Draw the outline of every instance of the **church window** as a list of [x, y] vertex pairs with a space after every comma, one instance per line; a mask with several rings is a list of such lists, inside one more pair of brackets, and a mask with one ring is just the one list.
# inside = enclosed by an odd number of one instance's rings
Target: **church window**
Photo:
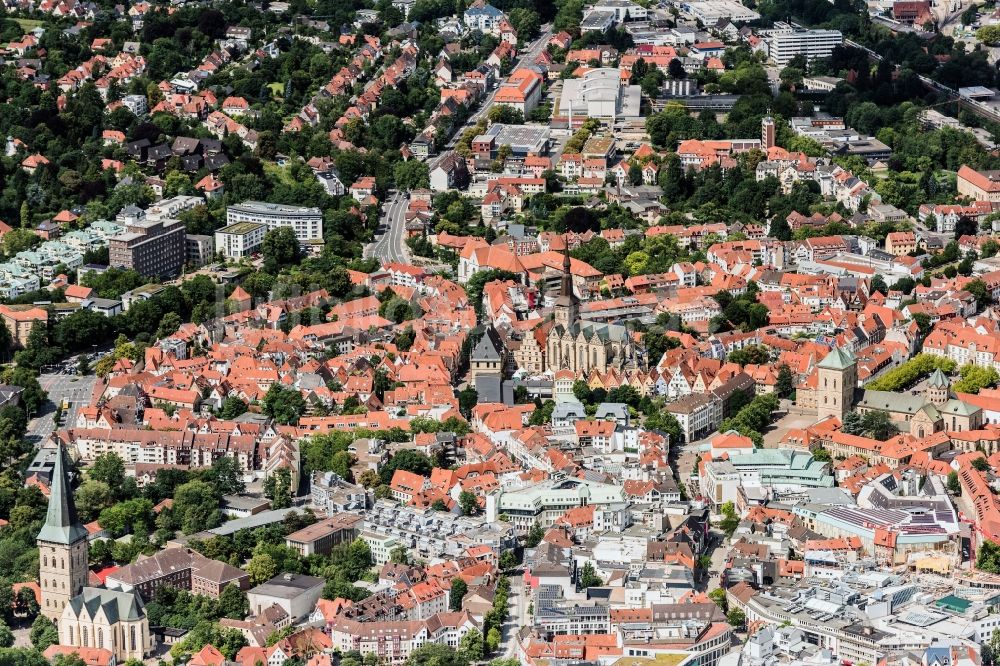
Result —
[[72, 625], [68, 626], [68, 631], [69, 643], [71, 646], [74, 642], [74, 634]]
[[81, 629], [82, 633], [82, 645], [85, 647], [89, 647], [89, 640], [87, 627], [83, 626]]
[[96, 632], [97, 638], [97, 648], [104, 648], [104, 638], [103, 629], [97, 628]]
[[130, 640], [131, 650], [134, 651], [136, 650], [136, 631], [134, 626], [130, 626]]
[[47, 555], [43, 556], [43, 566], [48, 567], [48, 562]]

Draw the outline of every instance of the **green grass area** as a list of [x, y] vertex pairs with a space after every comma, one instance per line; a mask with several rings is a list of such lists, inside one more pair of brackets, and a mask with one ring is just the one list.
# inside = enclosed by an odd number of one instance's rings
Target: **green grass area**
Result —
[[40, 26], [44, 25], [44, 21], [35, 19], [17, 18], [13, 20], [15, 20], [19, 25], [24, 32], [28, 32]]
[[273, 96], [278, 97], [284, 97], [284, 84], [280, 82], [273, 82], [266, 85], [271, 91]]

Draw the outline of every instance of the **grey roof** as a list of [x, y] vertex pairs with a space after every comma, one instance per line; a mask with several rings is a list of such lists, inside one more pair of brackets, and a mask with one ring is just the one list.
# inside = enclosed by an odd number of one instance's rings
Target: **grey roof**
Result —
[[120, 621], [137, 621], [145, 617], [144, 605], [138, 595], [134, 592], [124, 592], [99, 588], [85, 587], [80, 594], [72, 598], [69, 602], [71, 609], [78, 618], [85, 607], [88, 615], [93, 618], [102, 608], [110, 624], [114, 624]]
[[69, 478], [64, 459], [65, 455], [60, 442], [57, 448], [52, 475], [49, 503], [45, 523], [39, 533], [37, 539], [45, 542], [66, 545], [72, 544], [88, 538], [88, 532], [79, 521], [72, 496]]
[[927, 403], [924, 395], [914, 395], [907, 393], [900, 393], [865, 389], [858, 403], [858, 407], [880, 411], [889, 411], [914, 415], [926, 405], [934, 406]]
[[936, 368], [928, 380], [928, 385], [934, 387], [943, 387], [947, 388], [949, 385], [949, 381], [940, 368]]
[[499, 362], [501, 359], [501, 352], [503, 345], [498, 333], [493, 326], [487, 327], [483, 336], [472, 352], [471, 357], [472, 361], [495, 361]]
[[291, 599], [297, 597], [304, 592], [318, 586], [322, 586], [326, 583], [322, 578], [290, 573], [283, 573], [252, 589], [249, 593], [284, 599]]

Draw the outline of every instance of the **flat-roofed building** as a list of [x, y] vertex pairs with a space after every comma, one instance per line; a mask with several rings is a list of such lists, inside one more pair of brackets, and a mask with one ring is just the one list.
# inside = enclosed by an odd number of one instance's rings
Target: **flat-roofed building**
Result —
[[227, 224], [231, 225], [242, 222], [264, 224], [268, 230], [284, 227], [291, 227], [301, 244], [323, 240], [322, 213], [319, 208], [295, 206], [254, 201], [247, 201], [227, 208]]
[[220, 253], [227, 258], [232, 258], [236, 259], [250, 255], [258, 251], [261, 247], [268, 228], [265, 224], [253, 222], [237, 222], [215, 231], [215, 246]]
[[109, 239], [109, 257], [111, 266], [119, 268], [132, 269], [143, 275], [163, 277], [170, 277], [179, 274], [186, 258], [186, 228], [180, 220], [171, 218], [147, 217], [143, 210], [134, 215], [125, 218], [125, 232]]
[[361, 515], [346, 513], [340, 513], [290, 534], [286, 538], [286, 545], [295, 550], [303, 557], [314, 554], [328, 555], [335, 546], [353, 541], [358, 535], [360, 525], [363, 519]]
[[810, 61], [819, 58], [829, 57], [835, 48], [843, 44], [843, 34], [837, 30], [813, 29], [805, 30], [795, 28], [785, 23], [777, 22], [767, 38], [768, 52], [769, 57], [779, 66], [784, 66], [796, 56], [801, 55]]

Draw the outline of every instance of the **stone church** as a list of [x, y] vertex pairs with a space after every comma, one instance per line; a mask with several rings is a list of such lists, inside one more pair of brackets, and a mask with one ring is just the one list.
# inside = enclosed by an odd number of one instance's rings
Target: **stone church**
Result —
[[60, 645], [107, 649], [119, 663], [131, 658], [141, 660], [151, 651], [152, 643], [147, 616], [141, 598], [133, 592], [122, 592], [87, 586], [89, 573], [88, 552], [88, 533], [77, 517], [63, 450], [60, 444], [53, 469], [48, 509], [45, 522], [37, 537], [42, 613], [57, 623]]
[[[982, 428], [982, 409], [951, 396], [949, 381], [941, 370], [935, 370], [929, 378], [924, 391], [915, 393], [907, 391], [893, 392], [858, 388], [857, 360], [850, 351], [842, 348], [835, 348], [817, 365], [816, 374], [807, 382], [808, 390], [814, 392], [808, 399], [814, 401], [818, 420], [833, 416], [843, 422], [845, 415], [853, 409], [862, 415], [874, 411], [886, 413], [900, 432], [923, 438], [940, 431], [963, 432]], [[799, 404], [803, 406], [805, 396], [801, 387]]]
[[559, 295], [555, 303], [552, 325], [548, 330], [545, 349], [545, 369], [554, 372], [569, 370], [579, 374], [589, 374], [593, 369], [605, 374], [612, 367], [621, 370], [645, 366], [644, 353], [633, 339], [629, 330], [622, 325], [594, 322], [581, 319], [579, 301], [573, 290], [568, 250], [564, 257], [563, 272]]

